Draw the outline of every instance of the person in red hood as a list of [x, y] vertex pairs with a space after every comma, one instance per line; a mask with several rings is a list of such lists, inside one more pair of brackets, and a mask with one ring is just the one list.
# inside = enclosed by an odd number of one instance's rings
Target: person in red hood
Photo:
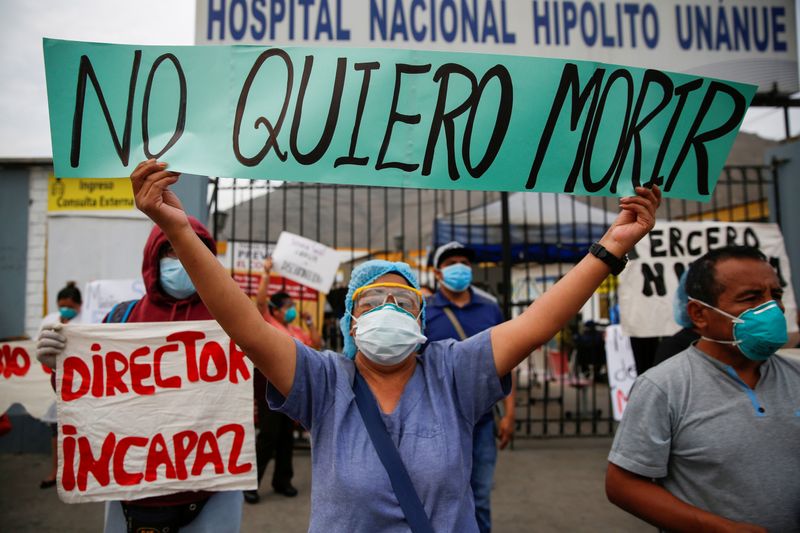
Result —
[[[171, 531], [206, 531], [239, 531], [243, 500], [241, 491], [219, 492], [194, 491], [177, 493], [127, 502], [106, 502], [105, 533], [138, 531], [141, 526], [150, 527], [154, 531], [161, 531], [164, 526], [172, 526]], [[125, 302], [113, 308], [103, 322], [163, 322], [212, 319], [211, 315], [201, 300], [185, 270], [175, 255], [167, 238], [159, 227], [155, 226], [151, 232], [143, 250], [142, 275], [146, 291], [145, 295], [135, 303]], [[200, 221], [193, 217], [189, 217], [192, 228], [208, 248], [216, 255], [216, 244], [210, 233]], [[167, 514], [173, 517], [165, 521], [152, 521]]]
[[[167, 238], [157, 225], [151, 232], [143, 250], [142, 275], [146, 291], [145, 296], [136, 302], [130, 310], [126, 322], [159, 322], [213, 319], [196, 292], [188, 276], [175, 255]], [[216, 244], [210, 233], [200, 221], [193, 217], [188, 217], [195, 232], [212, 252], [216, 255]], [[103, 322], [108, 322], [110, 317], [122, 306], [120, 305], [109, 313]]]
[[[241, 491], [216, 492], [190, 491], [124, 502], [106, 502], [104, 533], [119, 533], [143, 531], [179, 531], [186, 533], [213, 531], [240, 531], [243, 497]], [[142, 274], [146, 292], [140, 300], [120, 303], [113, 307], [102, 322], [163, 322], [213, 319], [201, 300], [181, 263], [176, 257], [166, 236], [156, 225], [151, 232], [143, 250]], [[57, 356], [64, 348], [66, 339], [58, 330], [47, 329], [40, 336], [39, 342]], [[204, 225], [194, 217], [189, 217], [192, 228], [205, 245], [216, 255], [216, 243]]]

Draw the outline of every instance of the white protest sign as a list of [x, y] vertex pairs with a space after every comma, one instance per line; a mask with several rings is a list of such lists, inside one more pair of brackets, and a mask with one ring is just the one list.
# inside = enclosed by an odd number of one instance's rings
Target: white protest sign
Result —
[[63, 357], [58, 357], [57, 386], [59, 428], [58, 445], [58, 487], [60, 499], [68, 503], [111, 500], [131, 500], [189, 490], [239, 490], [257, 488], [254, 444], [252, 365], [213, 320], [164, 323], [65, 325], [67, 347]]
[[50, 370], [38, 362], [35, 355], [36, 351], [36, 341], [27, 340], [0, 343], [0, 414], [4, 413], [13, 403], [20, 403], [30, 415], [39, 419], [43, 418], [55, 398], [50, 383]]
[[[226, 254], [219, 259], [226, 265], [231, 266], [235, 270], [243, 271], [252, 270], [258, 272], [263, 271], [264, 260], [271, 255], [274, 245], [261, 242], [239, 241], [228, 241], [229, 246], [226, 250]], [[227, 254], [232, 252], [233, 256], [232, 260]], [[232, 266], [227, 262], [233, 261]]]
[[84, 302], [81, 309], [84, 323], [100, 323], [112, 308], [119, 303], [142, 298], [145, 293], [144, 282], [140, 279], [127, 279], [95, 280], [87, 283], [84, 292]]
[[289, 279], [327, 294], [333, 282], [340, 263], [340, 254], [335, 250], [315, 241], [284, 231], [280, 235], [272, 256], [273, 262], [273, 268], [275, 272]]
[[620, 422], [632, 387], [637, 376], [637, 371], [634, 356], [629, 337], [625, 335], [619, 325], [611, 325], [605, 329], [605, 344], [607, 371], [614, 419]]
[[680, 277], [689, 264], [710, 250], [729, 245], [746, 245], [759, 248], [776, 270], [785, 290], [783, 299], [789, 332], [797, 332], [796, 315], [797, 308], [791, 283], [791, 269], [780, 229], [776, 224], [760, 223], [698, 222], [668, 222], [659, 220], [653, 230], [637, 244], [627, 267], [619, 277], [619, 295], [621, 323], [626, 334], [633, 337], [647, 337], [668, 336], [677, 332], [681, 327], [673, 319], [673, 301]]
[[[228, 241], [225, 251], [217, 256], [221, 264], [230, 271], [234, 280], [248, 296], [255, 296], [263, 276], [264, 259], [272, 254], [268, 253], [274, 249], [274, 245], [265, 243], [241, 241]], [[273, 273], [270, 277], [267, 293], [271, 295], [280, 292], [285, 292], [290, 295], [292, 299], [316, 302], [319, 300], [319, 291], [280, 276]]]

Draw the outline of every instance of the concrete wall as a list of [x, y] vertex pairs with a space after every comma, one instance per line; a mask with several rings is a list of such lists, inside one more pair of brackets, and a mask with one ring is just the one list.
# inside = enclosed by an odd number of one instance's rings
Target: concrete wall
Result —
[[27, 171], [19, 168], [7, 168], [0, 171], [3, 188], [0, 197], [0, 209], [6, 229], [0, 233], [0, 276], [4, 281], [0, 286], [0, 301], [4, 303], [0, 308], [0, 338], [18, 337], [24, 334], [24, 311], [28, 222], [28, 200], [29, 192]]
[[28, 220], [28, 244], [25, 292], [25, 333], [32, 338], [36, 335], [42, 318], [46, 310], [45, 303], [48, 296], [45, 289], [46, 263], [47, 194], [48, 178], [51, 171], [50, 167], [29, 167], [29, 194], [30, 198]]

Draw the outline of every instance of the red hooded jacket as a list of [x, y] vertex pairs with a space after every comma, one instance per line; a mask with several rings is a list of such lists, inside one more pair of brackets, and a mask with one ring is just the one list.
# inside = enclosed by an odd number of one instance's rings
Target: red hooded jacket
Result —
[[[135, 304], [126, 322], [164, 322], [194, 320], [205, 320], [213, 318], [196, 292], [189, 298], [179, 300], [167, 294], [161, 286], [159, 279], [160, 275], [160, 252], [170, 244], [167, 237], [159, 227], [155, 226], [151, 232], [143, 252], [142, 275], [146, 291], [146, 295]], [[216, 244], [210, 233], [196, 218], [188, 216], [190, 223], [195, 232], [211, 251], [216, 255]]]

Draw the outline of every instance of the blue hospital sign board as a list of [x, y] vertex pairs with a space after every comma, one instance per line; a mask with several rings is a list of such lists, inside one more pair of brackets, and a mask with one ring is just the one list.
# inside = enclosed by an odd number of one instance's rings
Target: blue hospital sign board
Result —
[[196, 19], [196, 44], [241, 44], [399, 48], [510, 54], [605, 62], [707, 76], [758, 85], [760, 91], [796, 92], [799, 88], [794, 0], [660, 0], [656, 1], [556, 0], [197, 0]]

